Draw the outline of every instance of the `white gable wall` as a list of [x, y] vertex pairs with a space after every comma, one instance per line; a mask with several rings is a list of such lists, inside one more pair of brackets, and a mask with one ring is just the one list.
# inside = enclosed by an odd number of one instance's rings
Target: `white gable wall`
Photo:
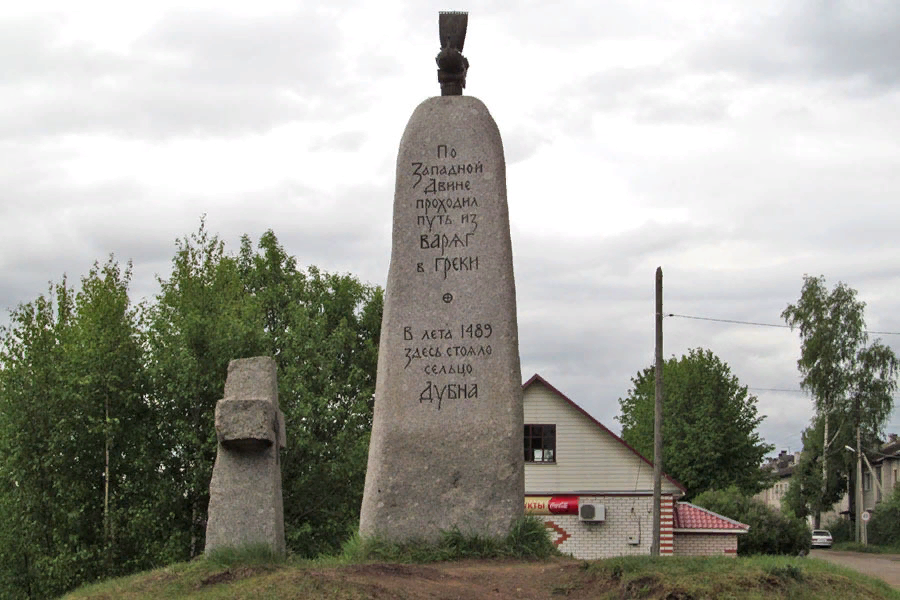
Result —
[[[573, 494], [591, 492], [618, 493], [651, 492], [653, 487], [653, 468], [618, 440], [539, 381], [535, 381], [524, 391], [524, 415], [526, 424], [556, 424], [556, 463], [525, 463], [525, 494]], [[680, 494], [680, 489], [663, 477], [662, 494]]]

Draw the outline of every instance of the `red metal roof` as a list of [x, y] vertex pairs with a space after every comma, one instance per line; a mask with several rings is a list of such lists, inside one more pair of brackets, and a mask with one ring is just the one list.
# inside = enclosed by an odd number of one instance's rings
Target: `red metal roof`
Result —
[[[523, 389], [527, 389], [536, 382], [540, 383], [556, 394], [594, 423], [646, 463], [652, 467], [654, 464], [641, 454], [621, 438], [606, 427], [587, 412], [576, 403], [544, 379], [543, 377], [536, 373], [527, 381], [523, 385]], [[682, 491], [682, 493], [686, 493], [686, 488], [679, 482], [667, 474], [661, 474], [671, 483]]]
[[727, 531], [749, 531], [749, 526], [687, 502], [676, 502], [674, 529], [720, 530]]

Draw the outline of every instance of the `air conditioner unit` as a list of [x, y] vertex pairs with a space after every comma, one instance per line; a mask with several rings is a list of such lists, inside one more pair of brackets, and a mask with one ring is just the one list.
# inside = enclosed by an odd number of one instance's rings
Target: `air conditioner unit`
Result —
[[601, 504], [584, 503], [579, 506], [579, 520], [585, 522], [603, 522], [605, 519], [605, 506]]

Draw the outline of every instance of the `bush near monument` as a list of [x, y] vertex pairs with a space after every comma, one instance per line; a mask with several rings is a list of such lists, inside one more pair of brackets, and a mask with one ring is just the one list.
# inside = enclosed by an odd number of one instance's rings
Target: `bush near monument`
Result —
[[768, 554], [781, 555], [799, 555], [808, 553], [811, 546], [811, 531], [804, 520], [785, 515], [750, 497], [736, 486], [732, 486], [724, 490], [710, 490], [696, 497], [693, 502], [698, 505], [751, 526], [748, 533], [738, 537], [738, 555]]
[[440, 539], [434, 543], [423, 540], [410, 540], [398, 542], [382, 540], [377, 538], [366, 538], [356, 535], [345, 543], [342, 555], [342, 559], [354, 562], [376, 560], [380, 561], [420, 563], [469, 559], [493, 559], [497, 558], [542, 559], [561, 555], [549, 536], [549, 531], [542, 520], [530, 515], [526, 515], [514, 522], [505, 538], [497, 538], [477, 534], [471, 535], [464, 534], [457, 529], [441, 532]]
[[256, 249], [246, 235], [236, 256], [226, 254], [223, 241], [208, 232], [203, 222], [197, 232], [177, 241], [170, 275], [160, 279], [160, 294], [137, 306], [129, 299], [131, 264], [122, 269], [114, 259], [95, 265], [76, 290], [65, 278], [34, 300], [12, 310], [9, 327], [0, 332], [0, 536], [0, 600], [54, 597], [82, 583], [190, 559], [203, 551], [211, 472], [216, 446], [213, 408], [222, 395], [229, 360], [260, 355], [277, 357], [280, 402], [286, 418], [290, 448], [282, 454], [287, 547], [298, 556], [337, 552], [357, 519], [364, 479], [382, 306], [382, 291], [349, 276], [299, 269], [270, 230], [261, 236]]

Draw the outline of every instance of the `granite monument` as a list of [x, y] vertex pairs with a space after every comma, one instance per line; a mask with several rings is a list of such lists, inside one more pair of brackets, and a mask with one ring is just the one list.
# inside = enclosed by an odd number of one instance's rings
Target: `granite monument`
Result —
[[485, 105], [474, 97], [461, 96], [469, 63], [461, 54], [467, 26], [466, 13], [440, 13], [441, 50], [437, 57], [442, 95], [425, 100], [414, 111], [402, 137], [397, 160], [392, 246], [380, 342], [373, 423], [360, 524], [360, 535], [396, 541], [439, 538], [441, 531], [457, 528], [464, 533], [503, 537], [523, 511], [523, 413], [515, 295], [503, 148], [498, 128]]

